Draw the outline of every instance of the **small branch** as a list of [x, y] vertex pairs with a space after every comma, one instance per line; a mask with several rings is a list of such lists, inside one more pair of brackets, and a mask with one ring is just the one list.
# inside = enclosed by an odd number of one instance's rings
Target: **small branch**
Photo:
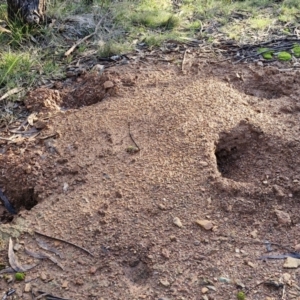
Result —
[[183, 73], [184, 71], [184, 67], [186, 59], [186, 57], [187, 49], [186, 49], [183, 55], [182, 64], [181, 69]]
[[139, 147], [133, 138], [133, 137], [130, 130], [130, 123], [128, 122], [129, 135], [132, 141], [138, 150], [139, 152], [140, 150], [140, 148]]
[[73, 243], [62, 239], [50, 236], [47, 235], [39, 232], [37, 231], [35, 231], [33, 232], [41, 236], [55, 240], [63, 242], [72, 246], [81, 250], [85, 252], [93, 257], [95, 256], [89, 251], [88, 250]]
[[99, 21], [97, 24], [93, 33], [87, 36], [86, 36], [78, 41], [67, 51], [66, 51], [64, 55], [67, 56], [69, 56], [79, 45], [93, 36], [97, 33], [99, 27], [106, 15], [104, 15]]
[[23, 88], [16, 87], [18, 88], [14, 88], [9, 91], [2, 96], [0, 97], [0, 101], [4, 100], [5, 99], [14, 94], [19, 93], [25, 89]]

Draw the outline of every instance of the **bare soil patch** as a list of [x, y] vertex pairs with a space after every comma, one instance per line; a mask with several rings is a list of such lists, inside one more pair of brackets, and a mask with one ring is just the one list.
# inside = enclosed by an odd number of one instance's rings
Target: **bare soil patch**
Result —
[[[248, 292], [248, 299], [281, 299], [283, 288], [258, 283], [266, 281], [283, 282], [286, 295], [298, 295], [298, 269], [283, 269], [283, 260], [257, 260], [266, 253], [265, 240], [288, 246], [292, 250], [299, 241], [298, 197], [300, 188], [299, 167], [299, 144], [298, 73], [294, 71], [280, 72], [278, 66], [262, 67], [252, 65], [210, 64], [194, 56], [187, 61], [184, 71], [168, 63], [155, 65], [142, 63], [113, 68], [102, 75], [84, 75], [61, 84], [52, 89], [42, 88], [29, 94], [25, 103], [46, 125], [35, 139], [11, 143], [4, 140], [1, 145], [1, 186], [20, 214], [9, 224], [1, 224], [2, 230], [22, 224], [24, 233], [16, 240], [20, 247], [16, 253], [22, 262], [29, 264], [35, 260], [24, 253], [24, 247], [39, 251], [34, 230], [70, 241], [89, 250], [94, 257], [65, 243], [43, 239], [64, 254], [64, 259], [57, 258], [63, 266], [63, 271], [52, 262], [45, 260], [26, 274], [34, 292], [41, 290], [61, 297], [73, 299], [206, 299], [236, 299], [237, 292], [242, 289]], [[28, 300], [30, 294], [23, 291], [25, 283], [8, 282], [3, 277], [0, 281], [1, 290], [16, 287], [18, 297]], [[195, 223], [203, 219], [212, 222], [212, 230], [205, 230]], [[291, 221], [283, 225], [275, 210], [286, 212]], [[141, 151], [127, 151], [133, 144], [133, 138]], [[8, 264], [4, 242], [1, 260]], [[182, 227], [174, 225], [174, 217], [181, 219]], [[281, 255], [285, 250], [274, 247]]]

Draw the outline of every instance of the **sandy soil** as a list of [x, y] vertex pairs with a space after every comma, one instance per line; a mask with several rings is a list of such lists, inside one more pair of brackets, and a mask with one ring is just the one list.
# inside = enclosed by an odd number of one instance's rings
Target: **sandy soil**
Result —
[[[40, 262], [38, 266], [27, 272], [25, 282], [11, 282], [11, 275], [0, 275], [0, 289], [5, 292], [11, 287], [16, 288], [15, 299], [31, 299], [39, 290], [67, 299], [237, 299], [237, 291], [245, 290], [248, 299], [300, 299], [299, 269], [284, 269], [284, 260], [259, 260], [259, 256], [287, 253], [286, 249], [273, 245], [271, 254], [266, 251], [265, 240], [287, 247], [292, 251], [298, 250], [300, 217], [298, 212], [300, 188], [300, 168], [299, 111], [300, 80], [299, 72], [292, 71], [280, 72], [277, 67], [225, 63], [214, 65], [195, 58], [183, 70], [168, 63], [127, 65], [111, 69], [101, 76], [96, 74], [85, 75], [59, 84], [52, 90], [42, 88], [29, 94], [25, 102], [29, 110], [38, 113], [33, 125], [42, 131], [33, 139], [25, 139], [12, 143], [1, 141], [1, 187], [20, 213], [9, 223], [11, 218], [3, 207], [0, 231], [2, 239], [1, 261], [8, 266], [7, 249], [8, 236], [13, 236], [19, 260], [25, 264]], [[26, 254], [25, 248], [41, 253], [37, 242], [41, 239], [62, 253], [64, 258], [56, 257], [63, 269], [49, 260], [37, 260]], [[93, 256], [71, 245], [39, 236], [34, 231], [69, 241], [89, 250]]]

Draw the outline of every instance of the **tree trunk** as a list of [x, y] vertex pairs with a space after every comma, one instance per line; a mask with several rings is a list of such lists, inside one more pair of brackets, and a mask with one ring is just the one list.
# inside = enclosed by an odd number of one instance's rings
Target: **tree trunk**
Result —
[[40, 24], [44, 22], [45, 18], [46, 4], [46, 0], [7, 0], [8, 8], [7, 13], [8, 11], [8, 17], [11, 22], [20, 21], [25, 24]]

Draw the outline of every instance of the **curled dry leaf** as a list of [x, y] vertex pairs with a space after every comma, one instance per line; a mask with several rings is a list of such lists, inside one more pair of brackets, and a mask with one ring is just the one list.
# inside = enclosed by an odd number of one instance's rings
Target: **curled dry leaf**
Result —
[[9, 262], [12, 269], [16, 272], [26, 272], [31, 269], [38, 265], [21, 265], [18, 260], [13, 250], [13, 243], [11, 238], [10, 237], [9, 244], [9, 248], [8, 252]]

